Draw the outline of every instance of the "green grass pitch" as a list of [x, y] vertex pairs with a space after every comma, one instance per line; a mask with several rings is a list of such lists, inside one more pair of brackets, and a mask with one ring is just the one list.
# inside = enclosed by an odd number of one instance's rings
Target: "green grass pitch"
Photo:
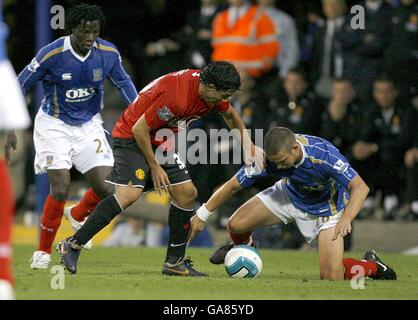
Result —
[[[165, 248], [95, 248], [91, 251], [83, 251], [80, 257], [78, 274], [74, 275], [65, 272], [65, 289], [52, 290], [51, 281], [56, 274], [52, 274], [50, 270], [30, 270], [28, 261], [34, 248], [29, 246], [15, 246], [13, 264], [17, 299], [177, 299], [184, 300], [202, 299], [206, 300], [229, 299], [408, 299], [418, 299], [418, 257], [404, 256], [400, 254], [381, 254], [382, 259], [393, 267], [398, 273], [398, 281], [380, 281], [366, 280], [364, 290], [351, 288], [349, 281], [319, 281], [318, 257], [316, 252], [260, 250], [263, 260], [263, 270], [260, 276], [254, 279], [236, 279], [228, 277], [223, 267], [210, 264], [208, 257], [213, 249], [188, 249], [188, 254], [193, 258], [196, 269], [210, 274], [208, 278], [186, 278], [161, 276], [161, 267], [165, 252]], [[54, 251], [52, 265], [58, 264], [58, 254]], [[349, 253], [345, 255], [359, 259], [362, 253]]]

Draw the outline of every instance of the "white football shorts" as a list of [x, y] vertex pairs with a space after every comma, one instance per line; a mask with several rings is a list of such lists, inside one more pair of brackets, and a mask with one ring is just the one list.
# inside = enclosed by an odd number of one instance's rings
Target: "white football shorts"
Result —
[[0, 63], [0, 84], [1, 82], [0, 91], [0, 130], [24, 129], [30, 126], [31, 121], [27, 109], [23, 94], [13, 68], [8, 60], [2, 60]]
[[35, 119], [34, 128], [34, 141], [36, 153], [34, 166], [36, 174], [46, 173], [48, 169], [69, 169], [74, 165], [77, 170], [83, 174], [96, 167], [103, 166], [107, 166], [112, 167], [114, 163], [113, 153], [105, 135], [102, 125], [103, 122], [100, 114], [95, 115], [91, 120], [81, 125], [70, 125], [57, 118], [48, 115], [40, 108]]
[[286, 224], [295, 221], [300, 231], [307, 242], [311, 243], [318, 236], [321, 231], [331, 228], [337, 225], [340, 220], [343, 210], [334, 216], [324, 217], [320, 217], [306, 213], [295, 207], [289, 198], [286, 190], [283, 185], [285, 181], [279, 180], [275, 185], [257, 194], [257, 196], [269, 210]]

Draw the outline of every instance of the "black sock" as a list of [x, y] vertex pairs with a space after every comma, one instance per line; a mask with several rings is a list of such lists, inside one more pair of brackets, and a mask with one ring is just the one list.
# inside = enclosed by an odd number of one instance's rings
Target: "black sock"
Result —
[[76, 240], [76, 243], [81, 246], [88, 242], [91, 239], [101, 230], [111, 222], [117, 215], [123, 211], [116, 199], [114, 195], [110, 195], [105, 198], [100, 202], [89, 216], [84, 224], [71, 238], [71, 240]]
[[169, 240], [166, 257], [166, 261], [173, 264], [183, 258], [185, 254], [188, 237], [190, 226], [190, 218], [194, 215], [194, 210], [184, 210], [177, 207], [171, 204], [169, 211]]

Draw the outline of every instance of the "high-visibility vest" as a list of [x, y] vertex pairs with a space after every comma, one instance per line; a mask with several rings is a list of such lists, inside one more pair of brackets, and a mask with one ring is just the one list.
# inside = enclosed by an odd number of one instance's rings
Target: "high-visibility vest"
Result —
[[226, 60], [230, 61], [240, 69], [246, 70], [250, 76], [258, 76], [271, 68], [280, 50], [280, 45], [277, 39], [276, 34], [275, 25], [271, 19], [262, 9], [255, 6], [251, 6], [246, 13], [237, 20], [233, 26], [228, 26], [228, 19], [229, 9], [218, 14], [213, 21], [212, 36], [212, 44], [213, 48], [212, 61]]

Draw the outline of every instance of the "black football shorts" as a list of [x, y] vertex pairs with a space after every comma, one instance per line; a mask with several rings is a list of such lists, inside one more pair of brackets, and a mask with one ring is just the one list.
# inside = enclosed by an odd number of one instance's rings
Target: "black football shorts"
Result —
[[[144, 189], [145, 192], [153, 189], [153, 184], [148, 164], [142, 152], [134, 139], [126, 139], [114, 138], [113, 145], [112, 147], [115, 161], [112, 172], [107, 177], [105, 181], [114, 185], [140, 187]], [[172, 185], [183, 183], [191, 180], [186, 166], [176, 151], [168, 155], [172, 156], [174, 164], [162, 164], [161, 167], [165, 170]]]

